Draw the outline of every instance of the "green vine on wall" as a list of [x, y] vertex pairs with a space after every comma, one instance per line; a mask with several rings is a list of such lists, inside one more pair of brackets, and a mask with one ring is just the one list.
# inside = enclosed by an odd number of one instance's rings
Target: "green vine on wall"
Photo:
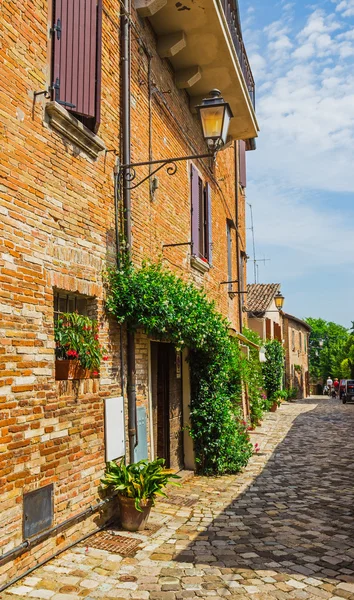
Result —
[[129, 265], [108, 272], [109, 291], [106, 306], [119, 323], [126, 323], [130, 329], [142, 328], [150, 336], [173, 343], [177, 349], [188, 348], [191, 374], [191, 426], [190, 433], [193, 438], [198, 471], [206, 474], [236, 472], [246, 465], [253, 451], [245, 423], [240, 410], [242, 366], [238, 341], [229, 337], [229, 324], [220, 314], [205, 293], [158, 264], [145, 263], [139, 269]]
[[[244, 358], [242, 362], [243, 372], [243, 380], [246, 386], [250, 408], [250, 415], [251, 425], [255, 426], [259, 425], [263, 418], [264, 412], [268, 409], [267, 400], [264, 390], [264, 382], [262, 370], [262, 365], [259, 359], [259, 350], [256, 348], [251, 346], [249, 349], [249, 359]], [[250, 329], [244, 328], [243, 331], [243, 335], [249, 340], [255, 344], [260, 348], [263, 343], [259, 335]]]
[[277, 400], [278, 396], [278, 392], [282, 389], [282, 385], [284, 369], [284, 350], [281, 343], [277, 340], [268, 340], [265, 345], [266, 352], [265, 350], [266, 361], [263, 365], [263, 370], [264, 384], [268, 400], [273, 401]]

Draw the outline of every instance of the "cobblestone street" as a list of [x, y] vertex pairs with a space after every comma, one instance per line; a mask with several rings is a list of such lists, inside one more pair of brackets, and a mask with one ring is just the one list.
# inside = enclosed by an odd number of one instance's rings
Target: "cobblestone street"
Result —
[[[63, 600], [107, 598], [145, 600], [178, 600], [184, 598], [241, 598], [290, 600], [300, 598], [327, 599], [354, 598], [354, 405], [343, 405], [337, 400], [314, 398], [284, 405], [274, 414], [268, 414], [262, 427], [252, 434], [252, 441], [260, 444], [261, 449], [241, 475], [210, 479], [197, 477], [186, 479], [182, 489], [171, 489], [172, 503], [159, 502], [151, 515], [151, 523], [162, 526], [150, 536], [127, 534], [130, 538], [137, 538], [142, 542], [135, 555], [127, 557], [90, 547], [90, 540], [64, 553], [0, 595], [2, 600], [35, 598]], [[188, 499], [189, 506], [181, 506], [178, 495]]]

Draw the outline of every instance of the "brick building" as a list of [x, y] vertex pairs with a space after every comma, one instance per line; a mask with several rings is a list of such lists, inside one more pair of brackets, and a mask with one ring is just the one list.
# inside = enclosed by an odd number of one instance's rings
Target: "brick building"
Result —
[[296, 388], [298, 391], [298, 398], [304, 398], [308, 397], [310, 392], [309, 381], [309, 336], [312, 328], [304, 321], [286, 313], [283, 313], [284, 343], [284, 347], [286, 355], [285, 362], [285, 375], [286, 387]]
[[283, 343], [283, 326], [282, 317], [276, 306], [275, 299], [276, 295], [280, 292], [280, 284], [248, 284], [247, 289], [247, 304], [248, 326], [260, 336], [263, 341], [275, 339]]
[[[132, 163], [207, 152], [195, 106], [213, 88], [219, 88], [233, 110], [228, 147], [218, 153], [215, 164], [203, 159], [181, 162], [173, 177], [163, 170], [131, 192], [131, 250], [134, 263], [158, 257], [183, 278], [202, 286], [237, 333], [242, 330], [242, 295], [233, 294], [245, 286], [245, 222], [246, 150], [253, 150], [257, 127], [253, 103], [254, 84], [243, 43], [237, 3], [185, 0], [182, 8], [170, 0], [137, 0], [129, 16], [122, 4], [113, 0], [26, 0], [21, 3], [3, 0], [0, 7], [0, 350], [1, 357], [0, 378], [0, 586], [92, 530], [105, 519], [111, 503], [103, 506], [98, 488], [107, 455], [110, 411], [124, 406], [127, 415], [127, 332], [106, 315], [103, 270], [117, 261], [117, 166], [128, 146]], [[165, 456], [172, 468], [193, 467], [193, 447], [182, 425], [188, 421], [189, 388], [187, 363], [171, 345], [158, 343], [139, 331], [135, 340], [136, 401], [139, 442], [134, 451], [134, 458]], [[99, 379], [55, 381], [54, 322], [57, 312], [75, 310], [94, 315], [100, 324], [100, 340], [107, 349], [109, 360], [102, 365]], [[125, 107], [130, 136], [123, 135], [122, 98], [127, 96], [127, 71], [122, 75], [125, 60], [129, 62], [129, 108]], [[113, 426], [113, 436], [127, 440], [127, 419], [123, 430]], [[136, 169], [139, 180], [149, 175], [149, 166]], [[198, 225], [193, 230], [191, 214], [198, 204]], [[35, 510], [36, 501], [43, 514], [39, 517]], [[239, 283], [219, 285], [226, 280]]]

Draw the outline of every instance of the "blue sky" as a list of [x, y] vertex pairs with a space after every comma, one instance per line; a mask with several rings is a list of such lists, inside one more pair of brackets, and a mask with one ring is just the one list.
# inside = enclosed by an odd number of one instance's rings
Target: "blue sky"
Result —
[[[324, 0], [315, 4], [303, 1], [239, 0], [244, 39], [257, 85], [257, 114], [261, 130], [256, 151], [247, 153], [248, 167], [247, 201], [253, 206], [257, 258], [265, 257], [272, 260], [259, 266], [259, 282], [280, 282], [286, 299], [285, 310], [299, 317], [312, 316], [334, 321], [349, 327], [354, 317], [354, 0]], [[249, 281], [253, 283], [253, 265], [249, 261]], [[248, 253], [252, 255], [252, 245], [249, 237]]]

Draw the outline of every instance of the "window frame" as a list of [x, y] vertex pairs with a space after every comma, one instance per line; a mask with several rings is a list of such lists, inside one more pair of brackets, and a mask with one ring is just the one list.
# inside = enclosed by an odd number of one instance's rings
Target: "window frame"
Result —
[[[51, 100], [61, 105], [71, 115], [86, 127], [92, 133], [96, 134], [99, 128], [101, 112], [101, 86], [102, 64], [102, 26], [103, 0], [96, 0], [96, 9], [97, 11], [95, 24], [96, 28], [94, 60], [95, 67], [94, 82], [94, 100], [91, 101], [94, 105], [94, 116], [86, 116], [75, 111], [75, 107], [70, 106], [71, 103], [65, 98], [60, 98], [60, 88], [57, 87], [58, 77], [62, 74], [62, 69], [60, 59], [62, 58], [59, 43], [65, 39], [67, 44], [64, 48], [66, 61], [64, 69], [66, 74], [73, 72], [74, 54], [74, 50], [71, 56], [71, 61], [67, 60], [68, 53], [67, 49], [69, 40], [73, 42], [68, 33], [68, 39], [64, 38], [62, 31], [59, 40], [56, 31], [58, 13], [62, 14], [66, 10], [62, 6], [57, 10], [56, 0], [52, 0], [51, 5], [51, 57], [50, 61], [51, 65], [50, 72], [51, 86], [50, 84]], [[88, 92], [89, 84], [83, 84], [82, 92], [83, 98]], [[89, 26], [93, 27], [91, 21]], [[75, 17], [79, 19], [78, 14]], [[78, 87], [78, 96], [80, 91]], [[74, 77], [72, 74], [72, 82]]]
[[[199, 170], [192, 162], [190, 171], [191, 219], [191, 233], [192, 255], [198, 259], [208, 263], [210, 266], [212, 259], [212, 230], [211, 207], [211, 190], [209, 182], [204, 179]], [[198, 200], [198, 236], [197, 243], [194, 239], [195, 224], [193, 226], [193, 213], [196, 208], [195, 204]], [[195, 199], [193, 190], [195, 189], [193, 182], [193, 176], [198, 177], [198, 199]]]

